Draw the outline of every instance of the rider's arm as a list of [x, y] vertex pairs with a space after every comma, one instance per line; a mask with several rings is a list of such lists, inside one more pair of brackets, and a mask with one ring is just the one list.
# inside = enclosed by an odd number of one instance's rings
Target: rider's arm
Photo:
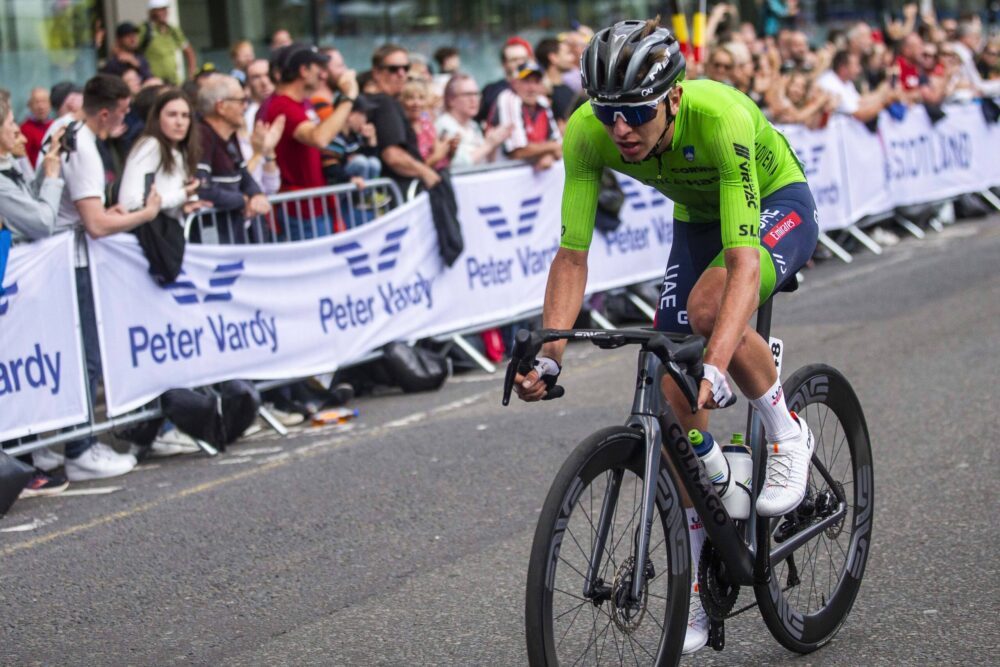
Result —
[[760, 195], [755, 168], [755, 133], [752, 119], [747, 111], [735, 105], [721, 117], [709, 147], [720, 172], [720, 212], [726, 274], [725, 284], [717, 317], [705, 356], [705, 361], [725, 372], [751, 315], [758, 305], [760, 276], [760, 262], [759, 249]]
[[[561, 211], [562, 221], [560, 248], [550, 268], [543, 311], [543, 325], [547, 328], [571, 328], [579, 313], [586, 287], [588, 250], [592, 240], [603, 162], [596, 148], [592, 132], [604, 132], [589, 113], [581, 113], [582, 108], [569, 119], [563, 144], [565, 177]], [[557, 341], [544, 347], [542, 355], [551, 357], [560, 363], [566, 341]]]

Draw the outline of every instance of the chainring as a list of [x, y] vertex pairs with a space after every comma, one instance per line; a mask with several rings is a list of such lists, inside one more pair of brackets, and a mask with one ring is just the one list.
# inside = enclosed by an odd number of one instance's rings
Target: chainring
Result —
[[703, 545], [699, 559], [698, 572], [699, 595], [704, 609], [709, 617], [716, 621], [724, 620], [731, 612], [737, 600], [739, 593], [739, 586], [729, 584], [724, 575], [724, 564], [710, 541], [706, 540]]

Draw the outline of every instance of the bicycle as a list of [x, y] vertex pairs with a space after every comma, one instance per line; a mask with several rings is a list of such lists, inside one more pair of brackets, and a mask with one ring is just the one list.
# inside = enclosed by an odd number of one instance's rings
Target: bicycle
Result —
[[[582, 441], [562, 466], [551, 487], [539, 517], [529, 560], [525, 607], [528, 662], [535, 667], [594, 663], [676, 665], [680, 659], [688, 612], [692, 571], [686, 523], [677, 484], [682, 484], [705, 525], [707, 538], [699, 559], [699, 595], [710, 619], [709, 646], [721, 651], [725, 644], [724, 620], [757, 606], [774, 638], [791, 651], [806, 653], [819, 649], [837, 633], [851, 609], [862, 580], [870, 548], [873, 523], [873, 478], [870, 442], [860, 402], [844, 375], [830, 366], [815, 363], [796, 370], [783, 384], [788, 407], [804, 417], [817, 439], [806, 497], [796, 509], [780, 518], [759, 517], [753, 509], [765, 472], [763, 429], [752, 407], [747, 410], [753, 466], [750, 518], [733, 521], [659, 388], [664, 373], [672, 376], [695, 411], [705, 341], [702, 337], [666, 334], [649, 330], [567, 330], [518, 331], [504, 385], [503, 404], [508, 405], [515, 374], [528, 372], [543, 343], [563, 339], [587, 340], [604, 349], [640, 344], [635, 396], [625, 425], [604, 428]], [[758, 310], [757, 332], [770, 339], [771, 300]], [[756, 601], [734, 611], [740, 588], [751, 586]], [[550, 389], [546, 400], [564, 395], [558, 384]]]

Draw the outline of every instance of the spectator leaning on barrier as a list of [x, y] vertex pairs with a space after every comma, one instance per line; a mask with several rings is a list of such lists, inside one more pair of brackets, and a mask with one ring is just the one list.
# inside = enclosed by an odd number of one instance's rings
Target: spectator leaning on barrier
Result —
[[139, 39], [139, 49], [148, 59], [152, 75], [157, 77], [170, 84], [178, 85], [185, 79], [184, 72], [179, 68], [178, 55], [183, 54], [187, 74], [192, 77], [197, 69], [197, 59], [194, 51], [181, 29], [168, 23], [169, 0], [148, 0], [148, 19], [141, 29]]
[[[56, 221], [56, 230], [70, 230], [82, 226], [89, 236], [96, 238], [130, 230], [155, 218], [160, 209], [160, 198], [154, 186], [141, 209], [127, 213], [122, 205], [106, 209], [105, 202], [108, 174], [97, 145], [98, 141], [119, 130], [129, 106], [129, 90], [120, 78], [100, 73], [85, 84], [83, 94], [83, 119], [70, 124], [66, 131], [67, 154], [62, 164], [62, 173], [65, 184]], [[129, 454], [120, 454], [92, 437], [65, 445], [65, 471], [70, 481], [79, 481], [117, 476], [129, 472], [136, 464], [136, 458]], [[102, 373], [91, 284], [85, 253], [78, 248], [76, 278], [80, 313], [91, 396], [96, 396], [97, 382]], [[34, 455], [35, 466], [48, 470], [62, 464], [61, 458], [46, 450], [41, 450]]]
[[893, 100], [888, 81], [871, 93], [861, 95], [854, 82], [862, 73], [859, 57], [855, 52], [843, 50], [836, 53], [833, 58], [832, 69], [825, 72], [817, 79], [817, 85], [838, 98], [839, 102], [836, 111], [853, 117], [862, 122], [868, 122], [876, 119], [880, 111]]
[[989, 97], [1000, 96], [1000, 80], [985, 80], [977, 69], [975, 61], [975, 55], [982, 47], [983, 39], [981, 22], [978, 16], [962, 18], [957, 27], [957, 39], [951, 45], [952, 50], [956, 53], [960, 61], [960, 78], [969, 84], [975, 95]]
[[518, 67], [529, 60], [532, 56], [530, 45], [524, 40], [518, 37], [510, 37], [500, 51], [500, 59], [504, 75], [500, 80], [489, 83], [483, 88], [479, 111], [475, 119], [479, 122], [486, 122], [500, 92], [510, 88], [510, 78], [516, 74]]
[[565, 124], [573, 110], [573, 104], [577, 94], [568, 86], [563, 83], [564, 74], [575, 67], [579, 68], [579, 62], [574, 62], [572, 52], [568, 44], [553, 38], [540, 40], [534, 49], [539, 65], [544, 71], [544, 81], [546, 88], [546, 93], [551, 102], [551, 107], [561, 131], [565, 128]]
[[211, 206], [211, 202], [197, 199], [199, 183], [196, 177], [200, 147], [198, 127], [194, 122], [190, 104], [180, 89], [171, 87], [163, 90], [156, 97], [143, 133], [131, 149], [122, 176], [118, 202], [128, 210], [137, 210], [145, 205], [148, 175], [153, 175], [153, 183], [161, 199], [162, 213], [182, 224], [185, 215], [201, 208]]
[[30, 112], [20, 126], [21, 132], [25, 135], [27, 142], [26, 147], [27, 157], [32, 167], [36, 166], [44, 135], [53, 121], [50, 117], [52, 109], [49, 90], [41, 87], [32, 88], [27, 105]]
[[366, 114], [374, 109], [374, 105], [364, 96], [360, 95], [350, 113], [345, 127], [328, 147], [327, 152], [332, 158], [329, 166], [323, 166], [329, 182], [338, 183], [353, 182], [359, 187], [364, 187], [364, 181], [378, 178], [381, 174], [381, 162], [376, 154], [378, 142], [374, 125], [369, 122]]
[[536, 63], [530, 61], [520, 66], [511, 81], [511, 89], [501, 92], [490, 115], [490, 127], [514, 126], [511, 135], [503, 144], [504, 151], [510, 159], [531, 161], [538, 170], [549, 168], [562, 157], [561, 135], [547, 100], [544, 95], [543, 73]]
[[419, 178], [428, 191], [440, 182], [440, 177], [436, 171], [425, 163], [419, 149], [416, 134], [398, 98], [407, 82], [407, 74], [410, 68], [409, 54], [404, 47], [389, 43], [374, 51], [372, 59], [372, 75], [379, 92], [371, 98], [376, 107], [371, 116], [378, 140], [378, 155], [382, 163], [384, 175], [395, 179], [403, 191], [408, 187], [410, 179]]
[[[212, 202], [215, 208], [223, 212], [216, 221], [221, 243], [261, 242], [265, 239], [247, 238], [248, 218], [270, 214], [271, 208], [266, 197], [247, 169], [237, 134], [243, 126], [243, 110], [249, 100], [236, 77], [217, 74], [209, 77], [202, 85], [198, 95], [197, 106], [200, 116], [201, 157], [198, 162], [196, 177], [200, 185], [198, 192], [199, 197]], [[249, 227], [252, 233], [257, 227]]]
[[[275, 65], [280, 74], [280, 83], [276, 92], [267, 103], [261, 119], [266, 123], [272, 123], [283, 115], [286, 120], [283, 134], [276, 148], [277, 162], [282, 175], [282, 191], [293, 191], [326, 186], [326, 182], [322, 169], [321, 149], [325, 148], [342, 129], [358, 94], [357, 81], [352, 71], [344, 74], [338, 84], [341, 96], [333, 113], [321, 122], [307, 100], [319, 86], [328, 58], [314, 47], [297, 43], [284, 48], [276, 54]], [[282, 223], [288, 226], [287, 232], [293, 240], [304, 237], [327, 234], [332, 231], [332, 220], [322, 212], [323, 202], [312, 202], [305, 216], [295, 215]], [[311, 222], [303, 227], [306, 220]]]
[[444, 88], [444, 102], [445, 112], [439, 116], [435, 122], [435, 127], [438, 134], [447, 137], [459, 137], [458, 147], [451, 162], [452, 166], [469, 166], [493, 161], [497, 149], [510, 135], [513, 129], [512, 125], [490, 128], [485, 136], [474, 118], [478, 111], [481, 94], [478, 85], [470, 75], [462, 73], [455, 73]]
[[115, 30], [116, 39], [111, 51], [111, 56], [100, 70], [104, 73], [120, 75], [128, 68], [134, 68], [139, 74], [143, 82], [152, 76], [148, 60], [138, 52], [140, 41], [139, 36], [140, 30], [134, 23], [126, 21], [119, 24]]

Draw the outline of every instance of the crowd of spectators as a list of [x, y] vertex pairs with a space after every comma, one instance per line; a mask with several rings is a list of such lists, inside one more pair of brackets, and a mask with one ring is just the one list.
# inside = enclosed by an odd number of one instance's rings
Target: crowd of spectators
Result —
[[[414, 179], [430, 191], [440, 182], [442, 168], [458, 169], [502, 160], [522, 160], [548, 170], [562, 157], [561, 137], [570, 114], [584, 102], [578, 63], [593, 31], [583, 26], [532, 43], [512, 35], [498, 52], [498, 79], [483, 83], [463, 70], [460, 51], [447, 46], [425, 56], [390, 42], [372, 52], [369, 71], [355, 72], [335, 47], [320, 49], [278, 29], [261, 58], [250, 41], [239, 41], [230, 49], [231, 65], [202, 63], [179, 27], [167, 23], [167, 0], [149, 0], [147, 22], [119, 24], [99, 73], [85, 83], [69, 81], [31, 91], [20, 126], [7, 93], [0, 94], [0, 216], [15, 235], [30, 241], [81, 228], [94, 237], [126, 232], [163, 216], [178, 225], [191, 212], [210, 207], [218, 211], [220, 243], [302, 239], [334, 233], [359, 221], [346, 219], [339, 199], [318, 196], [292, 213], [271, 211], [268, 195], [350, 183], [360, 191], [368, 180], [388, 176], [405, 190]], [[900, 16], [877, 28], [863, 22], [817, 29], [798, 22], [793, 2], [782, 16], [768, 18], [762, 31], [741, 20], [734, 5], [719, 2], [708, 15], [706, 44], [700, 59], [689, 58], [687, 78], [709, 78], [734, 86], [751, 97], [774, 122], [822, 128], [834, 114], [845, 114], [874, 127], [883, 109], [899, 119], [914, 105], [924, 105], [933, 120], [945, 114], [944, 104], [1000, 95], [1000, 41], [984, 39], [983, 22], [974, 13], [945, 18], [907, 3]], [[65, 446], [65, 471], [71, 481], [124, 474], [137, 460], [91, 438]], [[92, 391], [101, 372], [84, 253], [78, 253], [78, 283]], [[329, 391], [302, 386], [278, 395], [283, 420], [301, 421], [329, 398]], [[165, 432], [155, 446], [163, 454], [191, 451], [191, 441]], [[28, 494], [64, 489], [64, 480], [40, 476]], [[44, 449], [35, 456], [35, 465], [48, 470], [64, 461]], [[251, 230], [248, 220], [262, 216], [269, 224]]]

